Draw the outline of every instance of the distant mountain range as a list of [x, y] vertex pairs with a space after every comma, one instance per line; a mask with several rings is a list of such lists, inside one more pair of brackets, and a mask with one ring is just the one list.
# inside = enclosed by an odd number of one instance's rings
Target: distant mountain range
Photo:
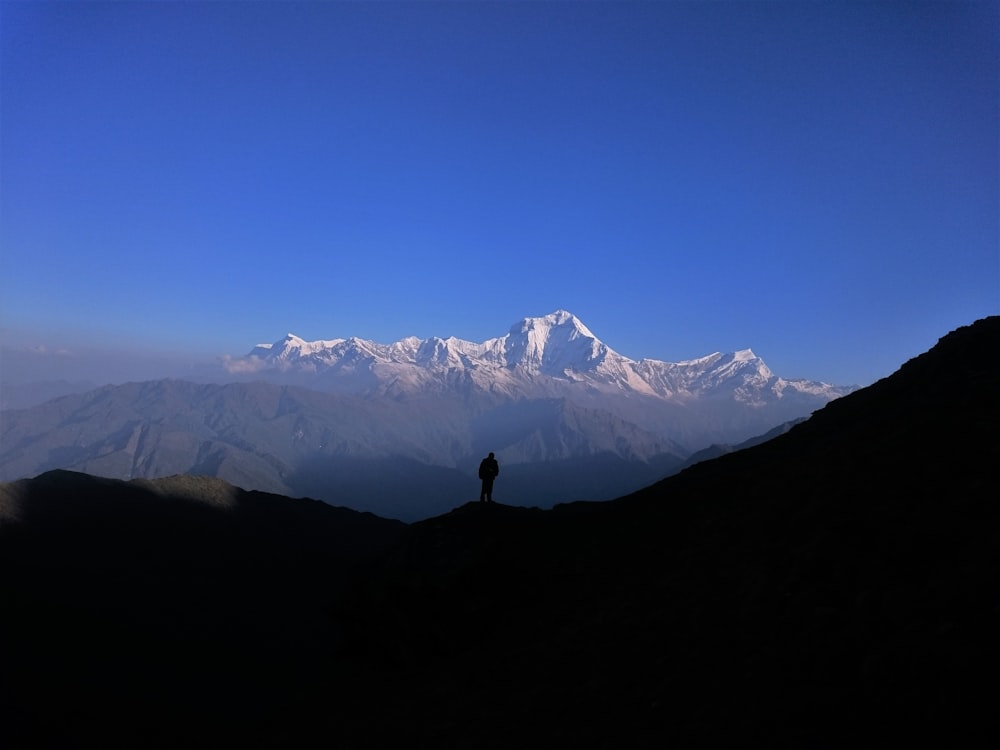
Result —
[[[0, 730], [4, 746], [298, 747], [326, 740], [339, 747], [516, 747], [525, 744], [600, 747], [864, 747], [872, 744], [992, 747], [997, 736], [995, 676], [1000, 665], [1000, 503], [997, 499], [1000, 405], [1000, 316], [953, 331], [887, 378], [832, 402], [770, 440], [713, 458], [612, 502], [566, 503], [549, 510], [470, 502], [416, 523], [404, 524], [316, 502], [241, 491], [215, 478], [186, 476], [125, 482], [60, 470], [0, 486]], [[203, 414], [163, 383], [136, 385], [128, 404], [165, 398], [195, 421]], [[279, 407], [265, 399], [311, 392], [260, 386], [251, 408]], [[118, 402], [95, 396], [91, 409], [124, 409]]]
[[387, 345], [355, 338], [307, 342], [292, 334], [272, 344], [258, 344], [246, 357], [226, 360], [225, 366], [230, 375], [262, 377], [272, 382], [286, 382], [342, 392], [394, 396], [418, 394], [433, 390], [475, 392], [514, 399], [578, 396], [582, 393], [671, 401], [679, 403], [722, 395], [743, 404], [757, 406], [803, 397], [827, 401], [852, 390], [814, 381], [777, 378], [750, 349], [727, 354], [716, 353], [694, 360], [672, 363], [649, 359], [637, 361], [624, 357], [602, 343], [575, 315], [562, 310], [544, 316], [524, 319], [512, 326], [507, 334], [478, 344], [455, 338], [409, 338]]
[[692, 454], [713, 445], [736, 445], [800, 418], [853, 389], [815, 382], [779, 378], [749, 350], [675, 363], [624, 358], [600, 341], [571, 313], [561, 311], [516, 323], [506, 335], [477, 344], [452, 338], [406, 339], [387, 346], [354, 338], [306, 342], [292, 335], [226, 362], [228, 384], [212, 384], [167, 380], [111, 386], [61, 397], [29, 408], [4, 411], [0, 443], [0, 480], [11, 481], [59, 468], [124, 479], [185, 474], [217, 476], [244, 488], [319, 499], [406, 520], [432, 515], [476, 494], [475, 473], [480, 457], [494, 450], [502, 463], [497, 495], [515, 504], [549, 507], [558, 502], [610, 499], [646, 485], [681, 468]]

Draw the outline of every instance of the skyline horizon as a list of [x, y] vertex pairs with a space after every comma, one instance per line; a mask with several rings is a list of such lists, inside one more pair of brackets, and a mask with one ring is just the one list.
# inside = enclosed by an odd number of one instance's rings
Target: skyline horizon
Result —
[[[312, 343], [356, 338], [379, 345], [387, 346], [415, 336], [403, 336], [390, 340], [378, 340], [349, 334], [332, 337], [305, 338], [292, 330], [269, 341], [258, 341], [241, 352], [227, 352], [171, 350], [158, 347], [138, 348], [92, 345], [73, 348], [23, 347], [0, 344], [0, 385], [18, 386], [61, 381], [92, 384], [96, 386], [117, 385], [129, 382], [175, 378], [205, 379], [223, 382], [228, 375], [236, 379], [247, 374], [229, 370], [229, 363], [249, 357], [256, 348], [274, 346], [290, 336]], [[960, 328], [972, 325], [978, 321], [970, 321], [938, 335], [926, 348], [899, 362], [889, 371], [868, 382], [844, 382], [783, 372], [753, 346], [736, 349], [708, 349], [689, 357], [671, 359], [652, 356], [633, 356], [626, 354], [597, 334], [593, 334], [597, 340], [619, 355], [633, 361], [650, 360], [674, 364], [692, 361], [718, 354], [726, 355], [752, 351], [777, 377], [787, 380], [803, 380], [841, 387], [866, 387], [894, 373], [907, 361], [924, 353], [933, 347], [939, 339]], [[508, 325], [503, 332], [479, 339], [433, 334], [419, 340], [456, 338], [466, 342], [480, 344], [502, 337], [524, 320], [544, 318], [560, 312], [568, 313], [590, 330], [588, 322], [569, 310], [557, 309], [544, 314], [524, 316]], [[77, 372], [78, 376], [65, 377], [65, 372]], [[117, 372], [122, 375], [103, 374]]]
[[783, 377], [864, 386], [890, 374], [952, 330], [1000, 312], [1000, 3], [728, 1], [710, 3], [304, 2], [66, 3], [30, 0], [0, 6], [0, 381], [45, 362], [53, 375], [135, 379], [246, 352], [290, 332], [310, 341], [352, 336], [387, 344], [409, 336], [486, 341], [522, 318], [569, 310], [622, 357], [673, 362], [750, 348]]

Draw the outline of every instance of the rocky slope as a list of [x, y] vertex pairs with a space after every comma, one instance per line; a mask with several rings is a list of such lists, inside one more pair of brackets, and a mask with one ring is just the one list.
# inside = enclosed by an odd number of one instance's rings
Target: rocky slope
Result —
[[574, 315], [561, 311], [522, 321], [501, 337], [479, 344], [452, 339], [404, 340], [388, 346], [354, 339], [307, 342], [292, 336], [229, 362], [230, 377], [247, 381], [212, 384], [165, 380], [106, 387], [3, 413], [0, 441], [0, 480], [16, 480], [59, 468], [124, 479], [185, 474], [216, 476], [244, 488], [319, 499], [410, 521], [433, 515], [475, 494], [475, 471], [482, 456], [493, 450], [504, 468], [499, 490], [509, 504], [548, 507], [562, 501], [612, 499], [672, 473], [692, 453], [713, 444], [738, 444], [808, 414], [851, 389], [778, 378], [749, 350], [678, 363], [628, 360], [601, 343]]
[[263, 497], [248, 523], [226, 508], [251, 498], [201, 478], [159, 488], [59, 473], [0, 490], [0, 598], [0, 642], [17, 646], [4, 651], [0, 730], [6, 745], [38, 747], [97, 741], [105, 747], [243, 745], [280, 748], [326, 739], [342, 748], [400, 744], [419, 747], [506, 747], [528, 743], [601, 747], [725, 746], [838, 747], [892, 742], [990, 747], [998, 732], [991, 681], [1000, 663], [996, 632], [1000, 622], [1000, 507], [996, 495], [999, 450], [1000, 376], [991, 363], [1000, 339], [1000, 317], [955, 331], [887, 379], [836, 401], [774, 440], [710, 460], [613, 503], [572, 503], [547, 510], [472, 503], [404, 528], [366, 516], [329, 517], [320, 504]]

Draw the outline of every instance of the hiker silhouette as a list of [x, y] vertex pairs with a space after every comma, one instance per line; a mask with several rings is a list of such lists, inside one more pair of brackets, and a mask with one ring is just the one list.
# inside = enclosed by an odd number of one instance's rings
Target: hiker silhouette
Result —
[[493, 452], [490, 452], [488, 456], [481, 461], [478, 473], [479, 477], [482, 481], [482, 485], [480, 498], [480, 502], [492, 502], [492, 492], [494, 480], [499, 473], [499, 466]]

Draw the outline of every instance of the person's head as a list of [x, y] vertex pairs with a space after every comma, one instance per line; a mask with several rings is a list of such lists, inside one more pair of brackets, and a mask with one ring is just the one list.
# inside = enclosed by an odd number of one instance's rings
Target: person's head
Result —
[[494, 453], [492, 452], [490, 452], [488, 457], [490, 458], [494, 458]]

